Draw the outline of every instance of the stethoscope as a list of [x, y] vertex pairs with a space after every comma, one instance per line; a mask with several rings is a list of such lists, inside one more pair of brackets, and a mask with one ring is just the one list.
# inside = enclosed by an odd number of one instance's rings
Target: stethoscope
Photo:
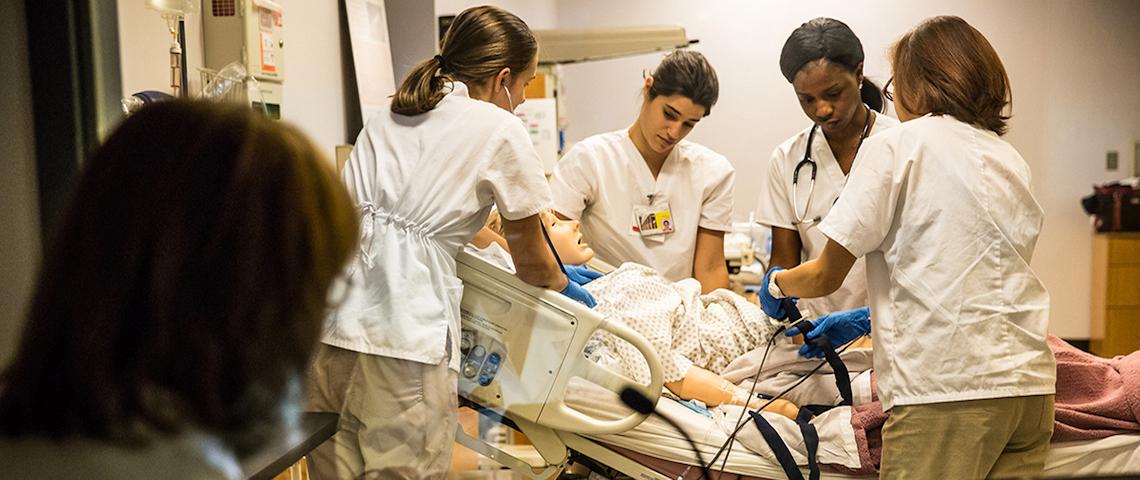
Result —
[[[818, 124], [813, 124], [808, 137], [807, 143], [802, 160], [798, 163], [793, 172], [792, 193], [793, 208], [796, 221], [792, 225], [818, 222], [823, 218], [817, 217], [805, 223], [805, 217], [809, 209], [814, 190], [818, 167], [816, 162], [812, 159], [811, 154], [814, 136], [818, 128]], [[801, 169], [806, 166], [810, 166], [810, 181], [807, 199], [802, 214], [798, 204], [798, 180]], [[865, 124], [856, 149], [856, 154], [867, 136], [868, 136], [872, 109], [864, 103], [867, 112], [865, 118]]]

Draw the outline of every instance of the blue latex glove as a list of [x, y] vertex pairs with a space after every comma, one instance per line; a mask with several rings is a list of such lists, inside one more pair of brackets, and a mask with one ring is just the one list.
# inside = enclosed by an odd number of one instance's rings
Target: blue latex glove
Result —
[[591, 308], [595, 307], [597, 303], [593, 296], [581, 286], [573, 281], [568, 279], [567, 286], [562, 290], [558, 292], [565, 296], [581, 303]]
[[[769, 292], [769, 283], [772, 273], [784, 269], [781, 267], [772, 267], [765, 275], [762, 281], [762, 287], [758, 293], [762, 310], [770, 317], [777, 320], [784, 320], [788, 315], [782, 305], [781, 299], [773, 297]], [[799, 302], [797, 298], [792, 298], [793, 303]]]
[[[805, 340], [809, 341], [823, 335], [836, 348], [871, 332], [870, 317], [870, 311], [868, 307], [863, 307], [857, 309], [835, 312], [820, 317], [810, 322], [814, 326], [806, 335]], [[802, 356], [810, 358], [824, 358], [823, 350], [806, 342], [799, 351]], [[792, 336], [802, 333], [799, 325], [786, 331], [785, 336]]]
[[571, 282], [584, 286], [594, 280], [603, 276], [601, 273], [591, 270], [585, 265], [564, 265], [566, 275]]

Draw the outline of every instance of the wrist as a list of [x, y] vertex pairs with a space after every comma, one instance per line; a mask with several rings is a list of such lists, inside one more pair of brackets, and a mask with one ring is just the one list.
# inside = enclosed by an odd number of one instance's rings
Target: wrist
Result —
[[778, 299], [786, 297], [780, 288], [777, 283], [777, 277], [780, 271], [774, 271], [769, 274], [768, 292], [772, 297]]

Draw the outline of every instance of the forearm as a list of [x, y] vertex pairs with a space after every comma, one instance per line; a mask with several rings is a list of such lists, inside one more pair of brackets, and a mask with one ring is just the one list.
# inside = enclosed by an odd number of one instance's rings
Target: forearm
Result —
[[731, 401], [736, 387], [722, 377], [700, 367], [692, 366], [681, 380], [665, 384], [668, 389], [683, 400], [696, 399], [710, 406], [716, 406]]
[[693, 276], [702, 284], [702, 293], [707, 293], [719, 288], [729, 288], [729, 278], [724, 255], [724, 232], [716, 231], [698, 227], [698, 234], [695, 249], [693, 268]]
[[812, 298], [826, 296], [836, 291], [842, 284], [841, 278], [839, 282], [834, 282], [834, 275], [830, 275], [817, 260], [811, 260], [791, 269], [778, 272], [774, 275], [774, 281], [785, 296], [805, 298]]
[[843, 247], [830, 239], [818, 258], [805, 262], [794, 268], [774, 273], [774, 282], [779, 288], [783, 295], [804, 298], [811, 298], [829, 295], [841, 287], [856, 258]]
[[702, 289], [702, 294], [707, 293], [719, 288], [728, 288], [729, 284], [729, 277], [726, 264], [722, 261], [715, 265], [710, 265], [706, 264], [697, 266], [694, 266], [694, 277], [700, 282]]
[[560, 270], [554, 257], [544, 239], [541, 229], [541, 222], [538, 215], [534, 215], [515, 221], [504, 219], [504, 236], [512, 256], [516, 269], [518, 277], [525, 282], [532, 285], [559, 291], [565, 288], [568, 280]]
[[509, 246], [504, 238], [487, 227], [482, 227], [475, 235], [470, 242], [477, 248], [484, 249], [488, 247], [493, 243], [497, 243], [506, 251], [510, 252]]
[[778, 227], [772, 227], [771, 252], [769, 267], [778, 267], [789, 269], [796, 267], [801, 263], [802, 253], [802, 242], [800, 237], [798, 231], [786, 229]]
[[[710, 371], [693, 365], [686, 373], [685, 377], [678, 381], [665, 384], [668, 389], [683, 400], [698, 400], [710, 407], [728, 404], [757, 408], [768, 402], [755, 398], [748, 398], [750, 392], [732, 384], [722, 377]], [[794, 419], [798, 411], [797, 407], [789, 401], [780, 399], [773, 402], [762, 410], [775, 413]]]

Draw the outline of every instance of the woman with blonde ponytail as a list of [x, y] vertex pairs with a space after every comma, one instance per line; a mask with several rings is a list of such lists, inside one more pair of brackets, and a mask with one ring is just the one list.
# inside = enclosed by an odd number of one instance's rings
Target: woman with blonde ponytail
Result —
[[459, 309], [463, 286], [456, 274], [455, 254], [480, 230], [494, 205], [504, 217], [504, 232], [520, 278], [533, 285], [549, 288], [592, 306], [593, 300], [583, 288], [567, 279], [543, 240], [539, 212], [549, 208], [550, 194], [537, 154], [522, 123], [511, 112], [525, 100], [524, 90], [536, 73], [538, 44], [527, 25], [515, 15], [496, 7], [482, 6], [462, 11], [444, 36], [441, 53], [416, 65], [391, 100], [391, 107], [370, 119], [358, 139], [341, 175], [361, 215], [360, 246], [348, 272], [352, 287], [329, 317], [309, 376], [309, 409], [341, 413], [337, 436], [313, 454], [314, 478], [443, 478], [448, 469], [456, 425]]

